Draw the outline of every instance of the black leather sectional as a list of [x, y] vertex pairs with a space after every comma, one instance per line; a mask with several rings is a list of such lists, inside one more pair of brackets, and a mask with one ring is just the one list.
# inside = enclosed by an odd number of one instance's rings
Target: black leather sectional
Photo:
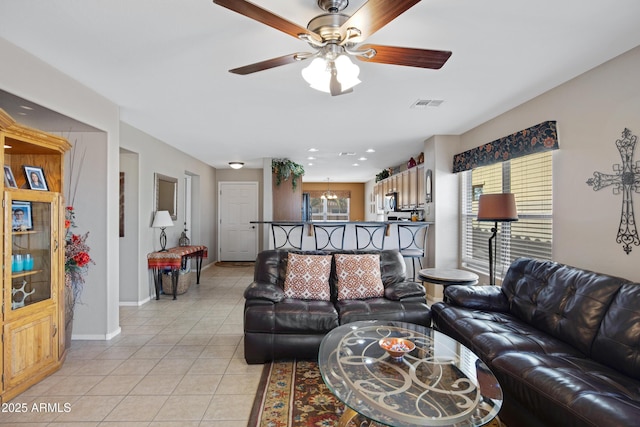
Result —
[[598, 427], [611, 426], [621, 427], [640, 425], [640, 285], [623, 279], [575, 268], [557, 263], [523, 258], [515, 261], [509, 269], [501, 287], [479, 286], [450, 286], [445, 291], [445, 302], [434, 304], [431, 308], [435, 327], [454, 338], [475, 352], [492, 370], [503, 388], [504, 403], [499, 417], [510, 427], [555, 426], [561, 427], [582, 426]]
[[407, 280], [405, 262], [397, 250], [370, 251], [292, 251], [299, 254], [343, 254], [380, 253], [381, 278], [384, 286], [384, 297], [337, 301], [337, 280], [333, 258], [329, 281], [331, 293], [331, 301], [307, 300], [285, 298], [284, 288], [289, 250], [268, 250], [260, 253], [255, 262], [254, 280], [245, 291], [244, 326], [244, 352], [247, 363], [254, 364], [283, 359], [316, 359], [321, 341], [327, 332], [340, 325], [356, 321], [373, 319], [402, 321], [427, 326], [431, 326], [431, 314], [425, 300], [425, 290], [421, 284]]

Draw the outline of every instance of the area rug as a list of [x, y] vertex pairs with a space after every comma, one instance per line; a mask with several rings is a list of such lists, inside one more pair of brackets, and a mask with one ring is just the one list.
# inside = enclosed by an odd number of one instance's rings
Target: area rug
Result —
[[249, 267], [253, 267], [255, 263], [254, 261], [219, 261], [214, 263], [214, 265], [218, 267], [229, 267], [234, 268]]
[[[248, 427], [328, 427], [337, 426], [344, 409], [344, 404], [337, 400], [324, 384], [316, 362], [310, 361], [283, 361], [265, 365], [249, 419]], [[355, 418], [348, 427], [358, 427], [366, 424], [364, 419]], [[492, 427], [507, 427], [495, 420], [485, 426]], [[379, 426], [372, 422], [370, 426]]]

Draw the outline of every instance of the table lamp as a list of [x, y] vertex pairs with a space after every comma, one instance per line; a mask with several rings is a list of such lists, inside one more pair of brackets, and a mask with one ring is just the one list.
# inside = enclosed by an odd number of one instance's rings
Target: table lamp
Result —
[[170, 215], [167, 210], [162, 210], [156, 212], [152, 225], [152, 228], [161, 228], [160, 240], [161, 248], [160, 252], [166, 251], [166, 241], [167, 239], [165, 231], [165, 227], [170, 227], [174, 225]]
[[493, 241], [496, 236], [498, 228], [498, 221], [505, 222], [518, 221], [517, 209], [515, 201], [515, 195], [511, 193], [501, 193], [497, 194], [484, 194], [480, 196], [479, 201], [477, 221], [494, 221], [494, 225], [491, 230], [492, 235], [489, 239], [489, 273], [490, 285], [495, 286], [495, 252], [497, 245], [493, 248]]

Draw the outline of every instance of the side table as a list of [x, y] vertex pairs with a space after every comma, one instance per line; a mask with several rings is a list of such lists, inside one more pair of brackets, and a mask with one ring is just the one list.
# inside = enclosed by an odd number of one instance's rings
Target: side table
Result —
[[476, 285], [479, 279], [478, 275], [469, 271], [457, 269], [433, 268], [429, 268], [425, 269], [419, 270], [418, 275], [419, 279], [426, 282], [443, 285], [445, 287], [451, 285], [465, 285], [469, 286]]
[[187, 260], [192, 257], [196, 257], [196, 272], [197, 284], [199, 284], [202, 260], [208, 256], [208, 250], [206, 246], [182, 246], [168, 249], [164, 251], [153, 252], [148, 254], [148, 268], [153, 271], [154, 281], [156, 292], [156, 300], [159, 300], [160, 291], [162, 284], [162, 270], [169, 268], [171, 271], [172, 281], [173, 299], [177, 299], [177, 290], [178, 270], [184, 266]]
[[476, 274], [466, 270], [459, 270], [456, 268], [426, 268], [418, 271], [418, 277], [425, 282], [434, 283], [438, 285], [448, 286], [451, 285], [466, 285], [468, 286], [477, 285], [480, 277]]

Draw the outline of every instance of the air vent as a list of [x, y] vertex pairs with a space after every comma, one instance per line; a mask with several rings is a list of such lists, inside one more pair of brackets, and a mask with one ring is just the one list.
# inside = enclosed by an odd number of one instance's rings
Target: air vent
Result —
[[440, 100], [418, 99], [418, 100], [411, 105], [411, 108], [416, 109], [424, 109], [428, 107], [438, 107], [445, 101], [441, 100]]
[[339, 156], [354, 156], [357, 154], [354, 152], [341, 152], [340, 151]]

